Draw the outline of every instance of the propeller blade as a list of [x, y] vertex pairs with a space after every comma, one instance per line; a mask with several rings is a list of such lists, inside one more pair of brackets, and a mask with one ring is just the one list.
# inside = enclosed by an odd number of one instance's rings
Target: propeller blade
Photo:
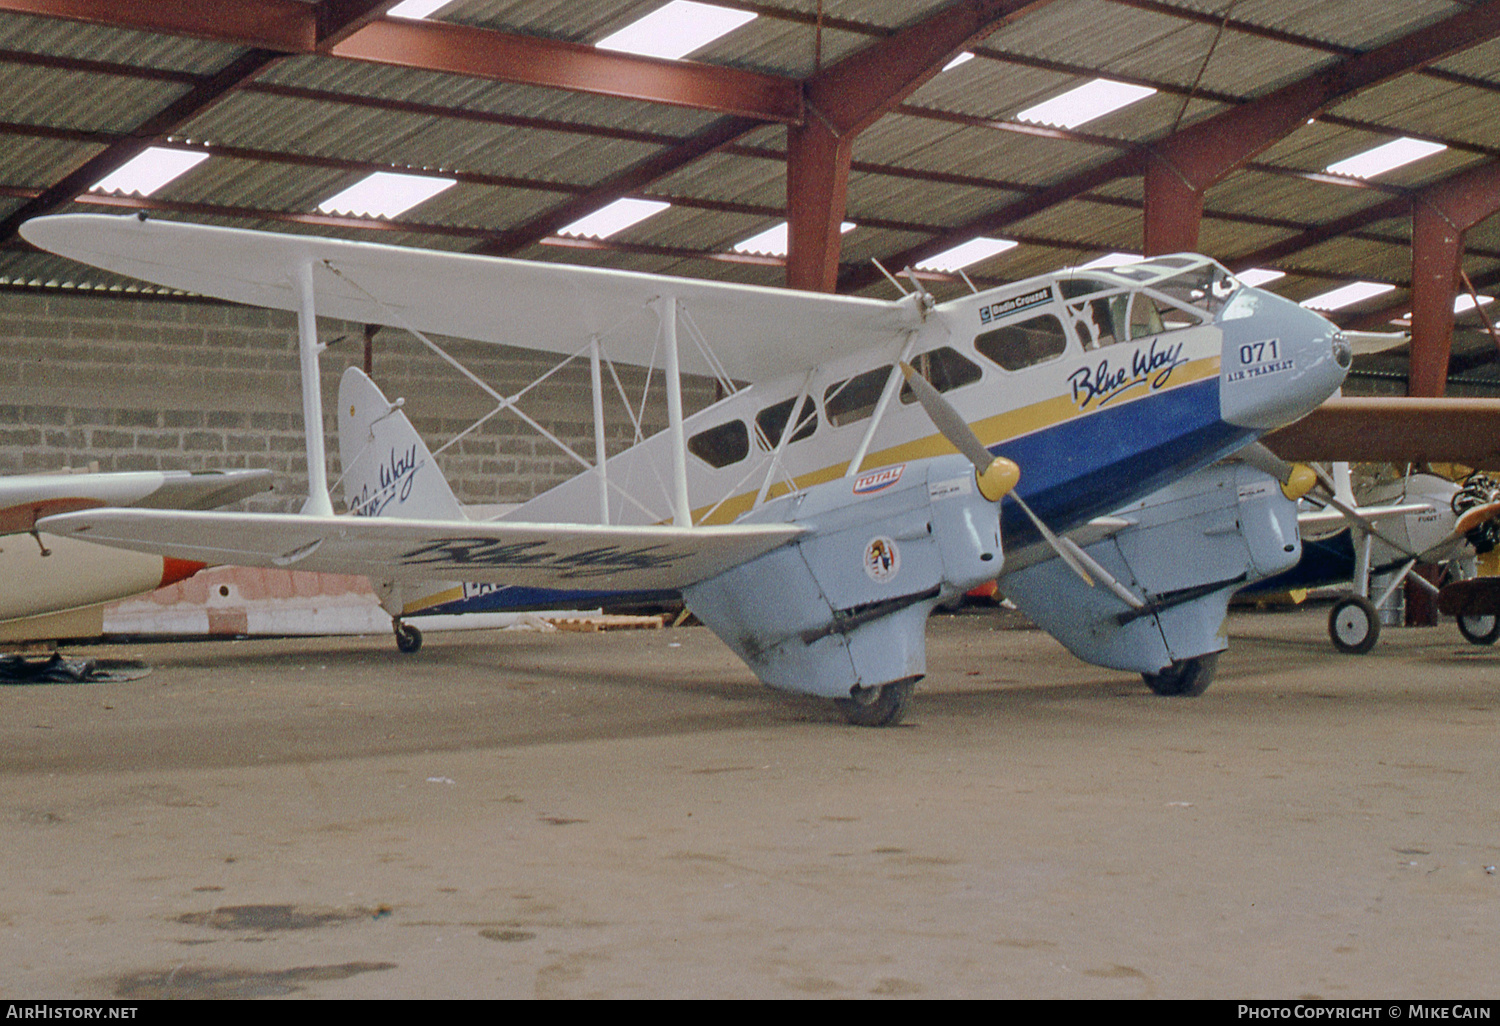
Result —
[[992, 455], [953, 406], [921, 375], [909, 364], [902, 362], [900, 366], [908, 384], [933, 423], [948, 441], [973, 464], [979, 477], [981, 492], [991, 497], [986, 487], [986, 478], [995, 478], [998, 485], [996, 499], [1009, 495], [1031, 521], [1046, 542], [1068, 566], [1091, 588], [1096, 584], [1090, 570], [1101, 579], [1113, 592], [1134, 609], [1145, 608], [1143, 603], [1070, 539], [1057, 536], [1013, 490], [1018, 471], [1011, 461]]
[[1315, 465], [1314, 469], [1321, 483], [1328, 494], [1323, 497], [1324, 501], [1338, 512], [1355, 527], [1378, 539], [1395, 550], [1411, 558], [1418, 558], [1419, 554], [1393, 539], [1379, 529], [1373, 521], [1337, 497], [1336, 484], [1330, 475], [1320, 466]]
[[900, 366], [908, 384], [912, 389], [922, 407], [939, 431], [962, 454], [973, 464], [977, 472], [982, 474], [988, 469], [995, 458], [978, 438], [961, 415], [932, 385], [909, 364], [902, 362]]
[[1316, 485], [1319, 479], [1315, 470], [1305, 464], [1293, 464], [1283, 459], [1260, 442], [1252, 442], [1236, 455], [1241, 461], [1274, 477], [1281, 483], [1284, 496], [1290, 499], [1297, 499], [1304, 495]]

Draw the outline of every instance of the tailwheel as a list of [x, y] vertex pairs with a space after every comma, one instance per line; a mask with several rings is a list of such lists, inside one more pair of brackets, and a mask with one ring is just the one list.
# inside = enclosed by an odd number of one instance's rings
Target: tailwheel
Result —
[[1469, 643], [1477, 645], [1494, 645], [1500, 638], [1500, 618], [1492, 614], [1460, 614], [1456, 619], [1460, 633]]
[[855, 688], [848, 699], [835, 699], [835, 704], [852, 725], [870, 727], [895, 726], [901, 722], [910, 704], [917, 678], [909, 678], [872, 688]]
[[1177, 661], [1156, 674], [1142, 674], [1143, 679], [1152, 692], [1161, 696], [1180, 696], [1195, 697], [1201, 695], [1212, 682], [1219, 656], [1218, 652]]
[[1337, 602], [1331, 610], [1328, 623], [1329, 635], [1336, 649], [1347, 654], [1366, 654], [1375, 646], [1380, 634], [1380, 622], [1375, 606], [1363, 596], [1351, 595]]
[[403, 653], [409, 654], [417, 652], [421, 647], [423, 640], [422, 632], [418, 628], [397, 619], [393, 624], [395, 639], [398, 650]]

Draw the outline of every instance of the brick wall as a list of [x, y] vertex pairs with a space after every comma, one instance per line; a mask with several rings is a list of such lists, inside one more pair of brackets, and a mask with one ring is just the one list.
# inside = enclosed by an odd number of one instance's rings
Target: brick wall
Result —
[[[245, 509], [293, 511], [307, 492], [294, 314], [213, 303], [104, 296], [10, 292], [0, 295], [0, 475], [99, 464], [99, 470], [269, 468], [275, 472], [275, 492], [245, 503]], [[510, 413], [501, 413], [437, 458], [464, 503], [520, 502], [579, 472], [576, 463]], [[374, 380], [393, 398], [406, 397], [406, 412], [433, 450], [493, 408], [494, 401], [403, 332], [385, 328], [375, 339]], [[589, 459], [594, 451], [588, 363], [575, 361], [521, 400], [520, 407]], [[502, 395], [514, 395], [558, 362], [548, 355], [458, 340], [436, 339]], [[363, 363], [363, 334], [358, 326], [320, 320], [320, 337], [325, 343], [346, 335], [321, 356], [330, 482], [339, 476], [335, 400], [343, 368]], [[632, 431], [618, 399], [606, 397], [610, 453], [628, 445]], [[695, 380], [684, 382], [684, 402], [690, 413], [712, 401], [713, 384]], [[659, 375], [646, 420], [651, 431], [665, 425]], [[618, 368], [625, 388], [638, 401], [643, 372]]]

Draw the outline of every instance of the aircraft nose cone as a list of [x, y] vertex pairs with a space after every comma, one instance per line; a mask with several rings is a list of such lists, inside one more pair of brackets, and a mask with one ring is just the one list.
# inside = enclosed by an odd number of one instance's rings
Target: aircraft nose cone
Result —
[[1221, 417], [1230, 424], [1267, 431], [1295, 421], [1321, 404], [1339, 389], [1352, 361], [1352, 348], [1333, 322], [1282, 297], [1259, 289], [1245, 287], [1236, 292], [1216, 320], [1224, 335], [1221, 368]]

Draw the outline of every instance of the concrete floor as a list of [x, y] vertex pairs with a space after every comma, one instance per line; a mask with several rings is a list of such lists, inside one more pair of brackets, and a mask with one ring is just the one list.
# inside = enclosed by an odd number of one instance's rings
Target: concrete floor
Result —
[[1500, 763], [1496, 743], [1500, 651], [1468, 647], [1453, 627], [1389, 631], [1370, 657], [1334, 654], [1319, 610], [1235, 614], [1216, 684], [1200, 699], [1156, 699], [1132, 676], [1083, 666], [1038, 632], [997, 629], [993, 616], [937, 617], [929, 629], [931, 671], [903, 728], [850, 729], [824, 704], [770, 694], [703, 628], [589, 635], [481, 632], [432, 636], [416, 657], [398, 656], [389, 637], [112, 646], [93, 654], [143, 657], [154, 670], [132, 683], [0, 687], [0, 989], [9, 997], [959, 997], [1482, 998], [1500, 993], [1493, 955], [1500, 928]]

